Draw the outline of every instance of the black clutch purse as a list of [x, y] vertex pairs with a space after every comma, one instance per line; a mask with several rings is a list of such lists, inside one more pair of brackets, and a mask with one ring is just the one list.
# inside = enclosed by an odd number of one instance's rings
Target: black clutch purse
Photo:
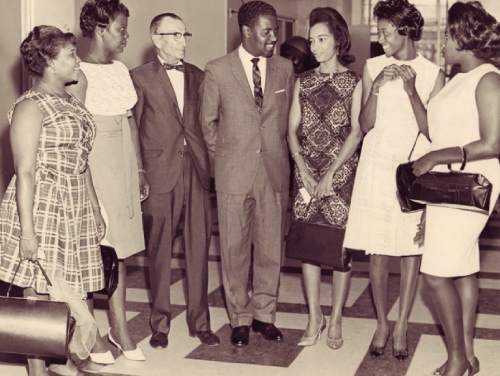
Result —
[[287, 237], [285, 252], [285, 256], [289, 258], [331, 266], [336, 270], [345, 272], [351, 270], [352, 251], [344, 248], [343, 245], [345, 229], [301, 221], [293, 220], [292, 221]]
[[96, 292], [101, 293], [108, 295], [109, 299], [112, 296], [116, 289], [118, 282], [118, 258], [115, 249], [109, 246], [100, 245], [102, 259], [104, 272], [105, 284], [104, 288]]
[[[71, 316], [69, 306], [63, 302], [30, 298], [9, 298], [10, 286], [6, 297], [0, 297], [0, 353], [6, 353], [49, 357], [66, 358], [69, 354], [69, 344], [73, 334], [75, 322]], [[38, 261], [37, 264], [45, 277], [48, 285], [52, 284]]]

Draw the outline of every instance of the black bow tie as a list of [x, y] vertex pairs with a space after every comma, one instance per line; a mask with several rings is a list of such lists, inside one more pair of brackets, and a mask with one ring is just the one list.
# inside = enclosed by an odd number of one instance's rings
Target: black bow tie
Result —
[[178, 65], [174, 65], [166, 63], [163, 63], [162, 66], [167, 70], [173, 70], [171, 69], [177, 70], [183, 73], [185, 73], [185, 66], [182, 64]]

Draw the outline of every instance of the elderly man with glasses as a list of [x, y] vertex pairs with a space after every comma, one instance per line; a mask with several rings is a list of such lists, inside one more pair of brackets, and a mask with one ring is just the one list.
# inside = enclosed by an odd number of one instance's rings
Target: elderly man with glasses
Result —
[[149, 261], [149, 275], [152, 300], [152, 309], [150, 322], [153, 333], [149, 344], [155, 348], [167, 348], [171, 317], [170, 297], [171, 265], [172, 248], [182, 213], [184, 209], [184, 224], [183, 231], [187, 288], [187, 319], [190, 335], [199, 338], [203, 344], [215, 346], [220, 343], [219, 339], [210, 329], [208, 301], [208, 250], [210, 242], [212, 221], [209, 192], [210, 180], [210, 163], [198, 117], [198, 91], [205, 75], [200, 69], [183, 61], [187, 44], [192, 35], [186, 31], [186, 26], [180, 17], [172, 13], [165, 13], [157, 16], [151, 21], [150, 34], [158, 56], [152, 61], [132, 70], [131, 75], [138, 97], [133, 113], [139, 129], [144, 169], [151, 186], [150, 196], [143, 204], [147, 253]]

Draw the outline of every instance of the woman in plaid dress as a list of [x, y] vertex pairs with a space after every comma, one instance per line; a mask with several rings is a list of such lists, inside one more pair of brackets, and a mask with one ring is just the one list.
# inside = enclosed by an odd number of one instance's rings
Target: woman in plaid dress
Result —
[[[65, 84], [77, 80], [80, 59], [76, 54], [74, 34], [64, 33], [52, 26], [36, 26], [21, 45], [21, 54], [29, 73], [37, 79], [32, 89], [23, 94], [15, 103], [9, 114], [10, 132], [15, 171], [0, 208], [0, 279], [25, 288], [25, 296], [48, 293], [45, 279], [33, 261], [39, 259], [50, 278], [60, 277], [79, 294], [100, 290], [104, 284], [102, 263], [99, 246], [105, 227], [99, 208], [87, 162], [95, 135], [95, 126], [90, 114], [78, 99], [65, 91]], [[48, 375], [44, 359], [28, 357], [30, 375]], [[21, 261], [20, 269], [14, 278], [15, 271]]]

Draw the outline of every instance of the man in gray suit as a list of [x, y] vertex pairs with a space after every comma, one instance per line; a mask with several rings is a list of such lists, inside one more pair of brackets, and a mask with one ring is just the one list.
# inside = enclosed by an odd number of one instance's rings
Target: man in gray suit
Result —
[[[207, 64], [201, 99], [201, 124], [210, 155], [215, 161], [215, 181], [217, 193], [223, 283], [232, 332], [231, 343], [236, 346], [248, 346], [250, 326], [267, 340], [282, 341], [283, 335], [274, 325], [276, 309], [288, 197], [290, 168], [286, 138], [288, 118], [294, 82], [294, 73], [292, 64], [289, 60], [273, 54], [277, 38], [276, 10], [270, 5], [261, 1], [250, 1], [241, 6], [238, 12], [238, 19], [242, 41], [241, 47], [231, 53]], [[253, 260], [252, 293], [248, 295], [249, 270]], [[251, 247], [252, 243], [254, 247], [252, 259]]]
[[170, 304], [171, 260], [172, 248], [183, 208], [185, 216], [183, 233], [185, 254], [187, 289], [187, 318], [190, 335], [198, 337], [202, 343], [209, 345], [219, 345], [219, 339], [210, 329], [210, 323], [207, 293], [208, 287], [208, 252], [211, 236], [212, 219], [209, 193], [210, 179], [210, 163], [199, 120], [199, 88], [203, 80], [203, 72], [195, 66], [182, 61], [187, 42], [191, 36], [181, 18], [171, 12], [157, 15], [151, 22], [150, 33], [157, 52], [157, 58], [131, 71], [131, 76], [138, 95], [138, 102], [132, 110], [139, 129], [144, 168], [151, 186], [150, 197], [143, 203], [152, 305], [150, 322], [153, 332], [150, 343], [154, 347], [167, 348], [171, 316]]

